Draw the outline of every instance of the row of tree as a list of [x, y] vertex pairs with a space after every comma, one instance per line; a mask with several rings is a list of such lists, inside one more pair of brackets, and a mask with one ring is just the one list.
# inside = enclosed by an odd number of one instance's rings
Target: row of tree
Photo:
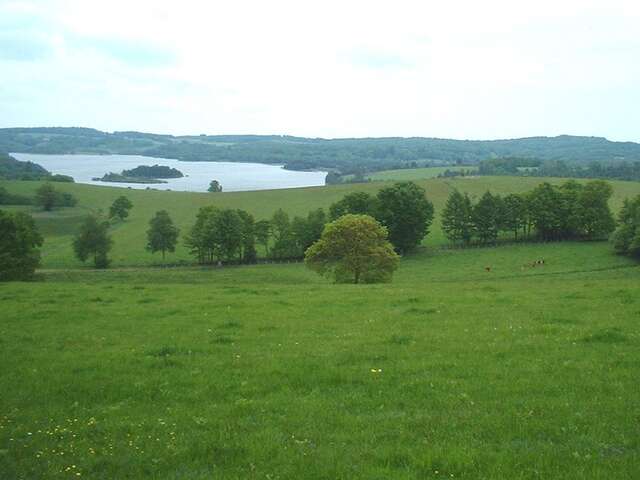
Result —
[[487, 175], [529, 176], [542, 177], [559, 177], [582, 178], [612, 179], [636, 181], [640, 179], [640, 161], [616, 161], [606, 162], [592, 161], [587, 164], [557, 160], [543, 160], [525, 157], [502, 157], [483, 160], [478, 164], [478, 175]]
[[267, 257], [275, 259], [302, 258], [309, 247], [319, 240], [327, 223], [348, 214], [367, 215], [374, 218], [387, 229], [391, 243], [398, 252], [403, 253], [415, 248], [424, 238], [433, 219], [433, 205], [426, 199], [424, 190], [411, 181], [381, 189], [375, 197], [365, 192], [353, 192], [331, 205], [328, 216], [322, 208], [310, 211], [306, 217], [296, 216], [292, 218], [282, 209], [277, 210], [270, 220], [256, 221], [252, 215], [242, 210], [222, 209], [212, 206], [202, 207], [197, 215], [195, 224], [190, 230], [184, 242], [200, 264], [214, 263], [222, 261], [255, 262], [257, 258], [256, 245], [261, 245]]
[[36, 205], [46, 211], [50, 211], [57, 207], [71, 207], [77, 205], [77, 199], [71, 193], [58, 191], [52, 184], [47, 182], [41, 185], [36, 191], [34, 197], [10, 193], [4, 188], [0, 186], [0, 205]]
[[594, 180], [583, 185], [575, 181], [569, 181], [557, 186], [544, 182], [531, 191], [523, 194], [510, 194], [503, 197], [487, 191], [476, 203], [467, 195], [455, 190], [450, 194], [442, 214], [442, 228], [446, 236], [452, 243], [466, 245], [476, 241], [482, 244], [495, 243], [502, 234], [513, 235], [513, 239], [534, 236], [544, 240], [591, 239], [607, 238], [615, 227], [615, 220], [607, 204], [612, 194], [612, 187], [604, 181]]

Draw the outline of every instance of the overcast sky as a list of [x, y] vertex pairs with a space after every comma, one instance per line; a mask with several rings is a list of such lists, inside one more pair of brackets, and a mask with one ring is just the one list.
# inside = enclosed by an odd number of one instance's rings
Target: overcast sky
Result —
[[0, 126], [87, 126], [109, 131], [128, 130], [180, 134], [285, 134], [322, 137], [417, 136], [482, 139], [567, 134], [605, 136], [613, 140], [640, 141], [640, 2], [623, 0], [449, 1], [250, 1], [74, 0], [28, 1], [0, 0]]

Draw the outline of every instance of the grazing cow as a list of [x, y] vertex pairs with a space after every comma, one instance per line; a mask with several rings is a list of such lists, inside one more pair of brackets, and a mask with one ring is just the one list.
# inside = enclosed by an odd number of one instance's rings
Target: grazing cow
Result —
[[485, 271], [489, 272], [491, 271], [491, 267], [489, 266], [485, 266]]

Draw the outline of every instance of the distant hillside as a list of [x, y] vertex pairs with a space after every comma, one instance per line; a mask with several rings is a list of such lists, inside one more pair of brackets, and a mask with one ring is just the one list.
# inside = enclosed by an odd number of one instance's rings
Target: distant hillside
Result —
[[73, 153], [114, 154], [133, 154], [196, 161], [254, 162], [286, 165], [290, 169], [334, 169], [346, 174], [355, 172], [451, 164], [475, 164], [488, 158], [511, 157], [523, 157], [583, 164], [594, 162], [640, 161], [640, 144], [631, 142], [612, 142], [600, 137], [581, 137], [575, 136], [539, 137], [505, 140], [456, 140], [429, 138], [389, 138], [327, 139], [269, 135], [212, 135], [178, 136], [131, 132], [108, 133], [88, 128], [53, 128], [14, 128], [0, 129], [0, 151], [9, 152], [61, 154]]
[[49, 172], [41, 166], [31, 162], [25, 162], [19, 161], [9, 155], [0, 152], [0, 178], [5, 179], [30, 180], [34, 180], [49, 176]]

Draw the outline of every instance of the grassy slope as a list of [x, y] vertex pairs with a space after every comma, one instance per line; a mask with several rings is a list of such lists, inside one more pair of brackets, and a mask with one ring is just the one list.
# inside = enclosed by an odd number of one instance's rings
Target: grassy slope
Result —
[[[269, 218], [277, 208], [283, 208], [291, 215], [304, 215], [313, 208], [327, 207], [348, 192], [359, 190], [374, 193], [387, 183], [377, 182], [372, 184], [347, 185], [294, 189], [214, 194], [133, 190], [111, 187], [100, 187], [75, 184], [56, 184], [56, 188], [74, 193], [79, 199], [79, 206], [71, 209], [62, 209], [49, 213], [33, 211], [38, 223], [46, 238], [43, 254], [43, 264], [44, 268], [75, 267], [82, 265], [72, 256], [71, 241], [82, 218], [87, 212], [101, 209], [105, 212], [116, 197], [125, 194], [132, 200], [134, 207], [128, 220], [113, 227], [112, 232], [115, 243], [112, 255], [115, 266], [146, 265], [160, 262], [160, 258], [145, 251], [146, 231], [149, 219], [159, 209], [167, 209], [184, 234], [193, 223], [198, 208], [208, 204], [244, 209], [252, 213], [258, 218]], [[535, 178], [507, 177], [477, 177], [457, 179], [432, 179], [417, 181], [427, 190], [427, 196], [436, 206], [436, 219], [431, 233], [426, 240], [425, 245], [438, 245], [445, 241], [439, 226], [439, 214], [451, 189], [456, 188], [478, 196], [488, 189], [502, 194], [529, 190], [543, 180]], [[617, 210], [623, 198], [640, 194], [640, 182], [612, 182], [616, 191], [611, 206]], [[12, 192], [31, 195], [38, 186], [38, 182], [14, 182], [0, 181], [0, 185]], [[192, 260], [181, 241], [180, 246], [170, 260]], [[544, 179], [544, 181], [562, 182], [563, 180]]]
[[[640, 404], [638, 348], [640, 340], [640, 269], [627, 259], [613, 256], [607, 243], [567, 243], [419, 254], [403, 260], [393, 285], [335, 286], [310, 273], [300, 264], [212, 269], [137, 269], [96, 272], [53, 271], [40, 283], [0, 285], [0, 391], [0, 478], [114, 478], [201, 479], [210, 478], [401, 479], [434, 478], [483, 479], [632, 479], [640, 468]], [[542, 256], [546, 266], [523, 269], [522, 264]]]

